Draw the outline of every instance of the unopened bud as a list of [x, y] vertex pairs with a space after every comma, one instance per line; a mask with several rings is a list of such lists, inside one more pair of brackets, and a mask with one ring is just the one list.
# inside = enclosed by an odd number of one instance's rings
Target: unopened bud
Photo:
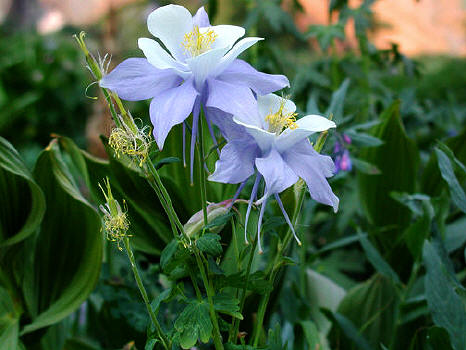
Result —
[[[207, 219], [208, 223], [210, 223], [217, 218], [226, 214], [229, 212], [231, 206], [230, 205], [231, 200], [227, 200], [219, 203], [212, 203], [207, 206]], [[188, 220], [184, 226], [184, 230], [187, 235], [191, 237], [199, 233], [205, 225], [204, 224], [204, 220], [203, 211], [201, 210], [196, 213]], [[219, 226], [213, 227], [209, 230], [213, 233], [219, 233], [223, 228], [224, 224]]]
[[113, 242], [117, 242], [118, 249], [121, 250], [120, 244], [124, 237], [130, 237], [127, 233], [130, 223], [128, 219], [124, 200], [123, 203], [123, 210], [122, 208], [117, 200], [113, 196], [108, 178], [104, 181], [106, 189], [105, 189], [99, 184], [106, 200], [106, 204], [98, 206], [103, 214], [103, 222], [104, 220], [103, 229], [104, 229], [108, 240]]

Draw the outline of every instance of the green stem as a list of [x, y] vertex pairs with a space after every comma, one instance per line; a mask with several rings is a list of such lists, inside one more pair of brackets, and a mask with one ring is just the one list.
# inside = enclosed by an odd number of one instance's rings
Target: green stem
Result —
[[158, 337], [161, 341], [165, 349], [169, 350], [171, 347], [168, 340], [164, 334], [162, 329], [150, 305], [148, 295], [144, 286], [141, 279], [136, 263], [133, 253], [130, 246], [129, 237], [124, 237], [124, 243], [127, 254], [130, 261], [131, 266], [136, 282], [141, 294], [143, 299], [152, 322], [155, 327]]
[[199, 143], [198, 156], [199, 176], [201, 184], [200, 188], [201, 196], [201, 201], [205, 227], [208, 223], [207, 209], [206, 194], [206, 179], [204, 167], [205, 157], [204, 147], [203, 126], [203, 121], [204, 117], [202, 108], [199, 119], [199, 128], [198, 132], [199, 136]]
[[[270, 272], [269, 281], [272, 286], [272, 290], [275, 283], [275, 280], [281, 265], [280, 261], [282, 254], [288, 247], [289, 243], [293, 237], [291, 229], [288, 229], [286, 234], [283, 240], [282, 244], [279, 244], [274, 260], [273, 264], [271, 266]], [[258, 310], [257, 315], [257, 320], [256, 325], [253, 332], [253, 346], [257, 348], [262, 330], [264, 318], [268, 303], [270, 299], [271, 292], [269, 291], [264, 294], [261, 299]], [[296, 226], [301, 208], [304, 200], [306, 189], [304, 185], [300, 190], [298, 201], [293, 213], [292, 220], [292, 224]]]
[[[257, 244], [257, 235], [253, 242], [250, 253], [246, 273], [246, 282], [243, 289], [242, 288], [242, 293], [240, 301], [240, 311], [242, 314], [246, 298], [247, 289], [249, 285], [250, 278], [250, 274]], [[232, 325], [229, 336], [229, 342], [234, 342], [235, 345], [237, 340], [237, 335], [239, 331], [240, 321], [239, 319], [235, 318]]]
[[213, 339], [216, 350], [223, 350], [224, 348], [222, 343], [222, 339], [215, 310], [213, 302], [213, 297], [214, 293], [213, 289], [208, 280], [200, 254], [195, 248], [194, 253], [201, 275], [207, 295], [209, 305], [209, 309], [211, 320], [213, 324]]

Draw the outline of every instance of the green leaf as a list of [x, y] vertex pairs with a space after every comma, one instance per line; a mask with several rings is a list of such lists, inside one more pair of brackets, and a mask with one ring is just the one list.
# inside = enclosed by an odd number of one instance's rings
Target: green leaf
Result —
[[400, 284], [400, 280], [397, 274], [383, 258], [378, 251], [372, 244], [368, 239], [366, 235], [359, 233], [359, 240], [364, 250], [369, 261], [374, 267], [375, 269], [383, 275], [391, 279], [396, 283]]
[[188, 250], [184, 248], [182, 244], [177, 240], [172, 240], [166, 247], [162, 252], [160, 260], [160, 264], [162, 269], [165, 273], [170, 274], [177, 268], [182, 268], [185, 262], [190, 256], [190, 254]]
[[332, 44], [333, 40], [337, 38], [342, 40], [345, 38], [344, 27], [344, 23], [336, 23], [329, 25], [311, 25], [308, 33], [308, 37], [315, 37], [319, 43], [319, 45], [324, 52], [328, 47]]
[[[373, 349], [368, 342], [361, 333], [356, 327], [352, 321], [343, 315], [337, 312], [333, 313], [331, 311], [323, 309], [322, 311], [326, 314], [327, 318], [328, 317], [334, 321], [334, 325], [339, 327], [343, 332], [348, 339], [354, 343], [357, 347], [357, 349], [364, 350], [371, 350]], [[351, 344], [346, 343], [340, 348], [346, 348], [351, 349]]]
[[329, 106], [325, 114], [327, 116], [333, 115], [333, 121], [338, 124], [343, 118], [343, 110], [344, 102], [347, 90], [350, 84], [349, 78], [346, 78], [342, 83], [338, 89], [332, 93], [331, 101]]
[[351, 138], [351, 142], [356, 146], [363, 147], [377, 147], [383, 144], [383, 142], [380, 138], [372, 136], [368, 134], [351, 130], [348, 130], [344, 133]]
[[197, 246], [201, 251], [211, 255], [214, 257], [221, 255], [223, 251], [222, 247], [220, 243], [221, 238], [219, 235], [210, 233], [206, 233], [196, 240], [196, 244]]
[[147, 340], [144, 350], [153, 350], [158, 341], [158, 339], [151, 339]]
[[269, 329], [267, 343], [267, 350], [282, 350], [287, 348], [283, 346], [281, 335], [281, 328], [279, 323], [277, 322], [274, 327]]
[[315, 323], [311, 321], [301, 321], [300, 324], [303, 330], [304, 334], [308, 347], [308, 349], [320, 349], [323, 347], [321, 341], [320, 342], [319, 332], [317, 328]]
[[42, 219], [45, 212], [45, 199], [42, 191], [23, 162], [18, 153], [8, 141], [0, 136], [0, 197], [4, 203], [9, 205], [2, 205], [0, 209], [0, 248], [20, 242], [36, 231]]
[[[249, 276], [249, 280], [248, 289], [256, 293], [261, 294], [271, 291], [272, 287], [271, 283], [267, 280], [263, 271], [256, 271]], [[232, 274], [225, 276], [220, 277], [218, 283], [217, 288], [220, 289], [227, 287], [231, 287], [241, 289], [246, 288], [244, 283], [245, 279], [245, 274], [243, 271], [238, 273]]]
[[325, 335], [330, 331], [331, 325], [328, 319], [324, 315], [321, 310], [322, 307], [333, 312], [337, 310], [338, 306], [346, 294], [345, 290], [329, 278], [310, 269], [307, 269], [306, 273], [307, 283], [307, 289], [306, 300], [313, 300], [310, 304], [310, 315], [321, 333]]
[[20, 315], [11, 297], [8, 292], [5, 288], [0, 287], [0, 349], [17, 349], [18, 345], [19, 323], [19, 319]]
[[377, 175], [381, 174], [381, 171], [374, 165], [360, 159], [353, 157], [352, 156], [351, 161], [354, 167], [361, 173], [371, 175]]
[[[395, 325], [396, 309], [398, 302], [399, 302], [396, 289], [392, 281], [384, 276], [376, 273], [371, 279], [352, 288], [343, 299], [340, 304], [337, 311], [343, 316], [353, 323], [354, 327], [360, 332], [373, 348], [377, 348], [380, 343], [389, 344], [393, 335]], [[351, 347], [340, 340], [341, 350], [351, 349]]]
[[445, 246], [448, 252], [452, 252], [462, 247], [466, 242], [466, 216], [462, 217], [446, 226], [445, 239]]
[[205, 343], [209, 341], [212, 332], [213, 326], [210, 319], [209, 312], [209, 307], [207, 303], [203, 301], [196, 301], [187, 305], [175, 322], [175, 329], [179, 334], [180, 344], [183, 349], [188, 349], [192, 347], [197, 343], [198, 339]]
[[425, 279], [425, 293], [428, 305], [431, 312], [434, 323], [438, 326], [445, 328], [450, 336], [450, 342], [455, 350], [462, 350], [466, 348], [466, 305], [455, 290], [455, 285], [446, 271], [446, 267], [432, 244], [426, 240], [423, 250], [423, 257], [427, 272]]
[[176, 157], [166, 157], [168, 158], [164, 158], [156, 162], [155, 166], [157, 170], [163, 167], [163, 166], [168, 164], [180, 162], [180, 159]]
[[[422, 192], [434, 197], [439, 195], [446, 186], [446, 183], [442, 181], [438, 165], [438, 161], [436, 156], [436, 152], [432, 152], [431, 156], [423, 172], [422, 182], [421, 186]], [[466, 129], [465, 127], [458, 136], [447, 139], [444, 144], [452, 153], [457, 161], [466, 164]], [[448, 155], [448, 154], [439, 142], [439, 148]], [[450, 159], [454, 159], [451, 156]]]
[[172, 290], [173, 289], [169, 288], [160, 293], [151, 303], [151, 307], [155, 315], [159, 314], [158, 313], [161, 302], [162, 302], [168, 299], [169, 298], [172, 291]]
[[405, 205], [407, 207], [417, 216], [422, 216], [425, 212], [424, 208], [425, 203], [430, 204], [430, 197], [426, 195], [417, 193], [413, 194], [404, 193], [398, 192], [393, 192], [389, 195], [401, 204]]
[[448, 334], [444, 328], [434, 326], [426, 329], [421, 329], [417, 332], [412, 340], [409, 350], [439, 350], [437, 349], [446, 350], [452, 350]]
[[449, 187], [452, 200], [459, 209], [466, 213], [466, 195], [458, 180], [455, 175], [454, 170], [449, 157], [443, 152], [440, 148], [436, 147], [435, 152], [438, 160], [438, 164], [442, 178], [446, 181]]
[[[410, 210], [392, 198], [390, 193], [395, 191], [413, 193], [415, 188], [419, 155], [416, 145], [407, 135], [403, 126], [399, 111], [399, 101], [392, 104], [388, 109], [383, 112], [380, 118], [382, 122], [374, 127], [371, 134], [384, 142], [382, 146], [363, 149], [360, 154], [361, 158], [377, 167], [381, 171], [381, 175], [369, 175], [359, 172], [358, 177], [359, 191], [362, 207], [371, 224], [378, 228], [386, 226], [393, 227], [390, 231], [369, 233], [376, 235], [377, 244], [380, 249], [387, 251], [394, 247], [405, 226], [410, 222], [411, 214]], [[397, 262], [402, 263], [403, 259], [398, 255]]]
[[57, 140], [53, 140], [50, 144], [40, 155], [34, 170], [35, 178], [43, 190], [46, 198], [47, 210], [42, 222], [40, 234], [35, 242], [33, 250], [27, 260], [28, 272], [23, 288], [29, 311], [33, 319], [32, 323], [25, 326], [21, 333], [24, 334], [58, 322], [77, 309], [92, 291], [99, 277], [102, 259], [103, 239], [101, 231], [101, 220], [96, 211], [81, 193], [62, 154]]
[[239, 301], [238, 299], [230, 295], [222, 293], [214, 296], [214, 307], [216, 311], [226, 314], [239, 319], [243, 321], [243, 317], [240, 312]]

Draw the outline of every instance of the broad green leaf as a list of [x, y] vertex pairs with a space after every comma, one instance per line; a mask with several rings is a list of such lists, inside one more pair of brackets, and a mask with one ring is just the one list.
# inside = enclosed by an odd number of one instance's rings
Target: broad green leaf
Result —
[[383, 258], [378, 251], [372, 244], [368, 239], [366, 235], [359, 233], [359, 240], [364, 250], [369, 261], [379, 273], [391, 279], [396, 283], [400, 283], [400, 280], [397, 274]]
[[213, 327], [210, 318], [209, 311], [209, 307], [207, 303], [203, 301], [196, 301], [187, 305], [175, 322], [174, 327], [179, 334], [180, 344], [183, 349], [188, 349], [192, 347], [197, 343], [198, 339], [205, 343], [207, 343], [210, 339]]
[[[333, 322], [334, 326], [340, 328], [344, 334], [352, 343], [356, 345], [358, 350], [373, 350], [373, 349], [362, 333], [362, 332], [358, 330], [355, 324], [349, 319], [343, 315], [337, 312], [332, 313], [331, 311], [323, 309], [325, 315], [330, 318]], [[352, 344], [347, 342], [346, 340], [342, 340], [342, 344], [341, 349], [352, 349]]]
[[346, 246], [359, 241], [359, 238], [357, 234], [349, 236], [348, 236], [327, 244], [315, 253], [318, 254]]
[[390, 231], [375, 233], [379, 247], [386, 251], [394, 246], [404, 227], [409, 223], [411, 215], [410, 210], [390, 197], [390, 193], [394, 191], [411, 193], [415, 192], [415, 187], [419, 155], [416, 145], [406, 134], [399, 112], [399, 102], [395, 102], [379, 116], [382, 122], [375, 127], [371, 134], [385, 142], [381, 146], [373, 148], [366, 148], [361, 151], [360, 157], [366, 161], [374, 165], [381, 171], [381, 175], [369, 175], [358, 172], [359, 194], [362, 207], [370, 222], [376, 227], [382, 227], [387, 226], [394, 228]]
[[342, 82], [342, 83], [338, 89], [332, 93], [330, 105], [325, 113], [326, 117], [327, 116], [333, 115], [333, 121], [338, 124], [343, 118], [343, 110], [344, 102], [347, 90], [349, 86], [350, 82], [349, 77]]
[[448, 252], [454, 251], [462, 247], [466, 242], [466, 216], [462, 217], [446, 226], [445, 239], [445, 245]]
[[287, 348], [287, 346], [284, 347], [283, 344], [281, 334], [281, 328], [279, 323], [277, 322], [274, 327], [269, 329], [267, 341], [267, 350], [283, 350]]
[[320, 349], [322, 348], [322, 344], [320, 338], [319, 332], [314, 322], [310, 321], [301, 321], [300, 324], [303, 330], [304, 334], [308, 347], [308, 349]]
[[429, 200], [430, 202], [430, 197], [426, 195], [418, 193], [412, 194], [396, 192], [393, 192], [389, 194], [391, 197], [407, 207], [417, 216], [421, 216], [425, 214], [425, 204], [430, 205]]
[[434, 326], [426, 329], [421, 329], [415, 333], [410, 345], [409, 350], [452, 350], [448, 334], [444, 328]]
[[0, 248], [20, 242], [36, 231], [43, 217], [45, 210], [45, 199], [41, 189], [33, 178], [31, 173], [26, 167], [18, 153], [10, 143], [0, 136], [0, 198], [5, 205], [1, 205], [0, 212]]
[[57, 140], [53, 140], [47, 148], [40, 155], [34, 170], [35, 178], [43, 190], [46, 198], [47, 210], [42, 222], [40, 234], [35, 242], [34, 248], [28, 261], [30, 273], [26, 279], [23, 288], [30, 313], [32, 317], [32, 322], [24, 327], [22, 334], [31, 332], [35, 330], [58, 322], [77, 309], [94, 288], [99, 276], [102, 257], [103, 241], [100, 218], [96, 211], [82, 195], [74, 179], [71, 175], [71, 171], [64, 160]]
[[[438, 162], [436, 152], [432, 152], [431, 156], [423, 172], [421, 184], [422, 192], [427, 194], [433, 197], [438, 195], [441, 193], [442, 189], [446, 187], [446, 183], [442, 180], [438, 165]], [[453, 154], [457, 160], [463, 164], [466, 164], [466, 128], [461, 131], [459, 135], [448, 139], [444, 143]]]
[[219, 235], [210, 233], [206, 233], [196, 240], [196, 244], [199, 249], [203, 252], [211, 255], [214, 257], [216, 257], [222, 254], [222, 247], [220, 243], [221, 238]]
[[455, 350], [462, 350], [466, 348], [466, 306], [464, 302], [455, 290], [455, 286], [450, 277], [445, 265], [433, 245], [428, 241], [426, 241], [423, 250], [423, 257], [427, 272], [425, 279], [425, 293], [428, 305], [434, 322], [437, 326], [445, 328], [450, 336], [450, 342]]
[[[337, 312], [352, 322], [358, 331], [364, 335], [364, 337], [374, 349], [378, 347], [380, 343], [389, 344], [395, 327], [395, 312], [398, 302], [397, 292], [393, 283], [390, 279], [376, 273], [371, 279], [352, 288], [346, 295], [341, 302]], [[348, 345], [342, 343], [342, 350], [351, 349]]]
[[146, 343], [144, 350], [153, 350], [158, 341], [158, 339], [149, 339]]
[[359, 147], [377, 147], [382, 145], [383, 141], [377, 137], [372, 136], [368, 134], [360, 132], [357, 132], [353, 130], [348, 130], [344, 133], [351, 138], [351, 143]]
[[442, 178], [446, 181], [449, 187], [452, 200], [459, 209], [466, 213], [466, 195], [458, 180], [455, 175], [453, 167], [449, 157], [439, 148], [435, 148], [435, 152], [438, 160], [438, 164]]
[[329, 278], [310, 269], [306, 270], [307, 284], [307, 298], [310, 302], [310, 306], [311, 308], [310, 313], [314, 322], [319, 330], [323, 335], [327, 335], [331, 327], [329, 320], [323, 315], [320, 309], [323, 308], [327, 309], [333, 312], [337, 310], [338, 306], [346, 294], [345, 290], [338, 285]]
[[374, 165], [360, 159], [353, 157], [352, 156], [351, 161], [353, 166], [361, 173], [371, 175], [377, 175], [381, 174], [380, 170]]
[[11, 349], [16, 350], [18, 346], [19, 324], [19, 310], [17, 310], [17, 307], [6, 289], [0, 286], [0, 349]]

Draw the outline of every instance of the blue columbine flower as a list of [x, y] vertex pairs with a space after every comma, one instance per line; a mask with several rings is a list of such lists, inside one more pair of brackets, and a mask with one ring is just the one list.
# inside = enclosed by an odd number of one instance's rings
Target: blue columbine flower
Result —
[[[259, 96], [257, 113], [244, 118], [236, 115], [231, 119], [218, 117], [216, 121], [228, 142], [221, 150], [220, 159], [216, 162], [215, 171], [208, 180], [225, 183], [241, 184], [237, 193], [243, 188], [244, 184], [249, 177], [256, 175], [246, 215], [246, 227], [252, 203], [256, 198], [260, 181], [263, 176], [265, 183], [265, 192], [262, 198], [255, 203], [262, 205], [259, 216], [258, 231], [259, 250], [261, 253], [260, 236], [261, 224], [266, 202], [269, 197], [273, 195], [279, 204], [284, 216], [296, 239], [300, 243], [278, 194], [294, 184], [301, 178], [306, 182], [312, 198], [321, 203], [332, 206], [336, 213], [339, 201], [325, 178], [332, 176], [335, 170], [334, 163], [330, 157], [321, 155], [315, 151], [308, 139], [309, 135], [336, 127], [335, 123], [322, 116], [314, 115], [308, 115], [296, 121], [296, 107], [293, 102], [273, 94], [263, 96]], [[247, 234], [245, 229], [245, 239], [247, 243]]]
[[213, 137], [209, 116], [209, 109], [217, 109], [246, 118], [252, 110], [257, 110], [257, 103], [253, 92], [258, 95], [264, 95], [290, 85], [286, 76], [265, 74], [257, 71], [246, 62], [235, 58], [262, 38], [249, 37], [238, 40], [246, 33], [242, 27], [227, 25], [210, 26], [209, 17], [202, 6], [193, 17], [185, 7], [174, 5], [166, 5], [155, 10], [148, 16], [147, 23], [149, 31], [163, 43], [168, 52], [155, 40], [147, 38], [140, 38], [137, 44], [147, 58], [130, 58], [124, 61], [100, 81], [100, 85], [115, 92], [122, 98], [129, 101], [152, 99], [150, 106], [150, 117], [154, 127], [153, 134], [158, 145], [161, 149], [170, 130], [175, 125], [183, 122], [192, 112], [193, 118], [191, 149], [191, 163], [193, 159], [194, 144], [196, 139], [200, 106], [204, 107], [208, 126]]

